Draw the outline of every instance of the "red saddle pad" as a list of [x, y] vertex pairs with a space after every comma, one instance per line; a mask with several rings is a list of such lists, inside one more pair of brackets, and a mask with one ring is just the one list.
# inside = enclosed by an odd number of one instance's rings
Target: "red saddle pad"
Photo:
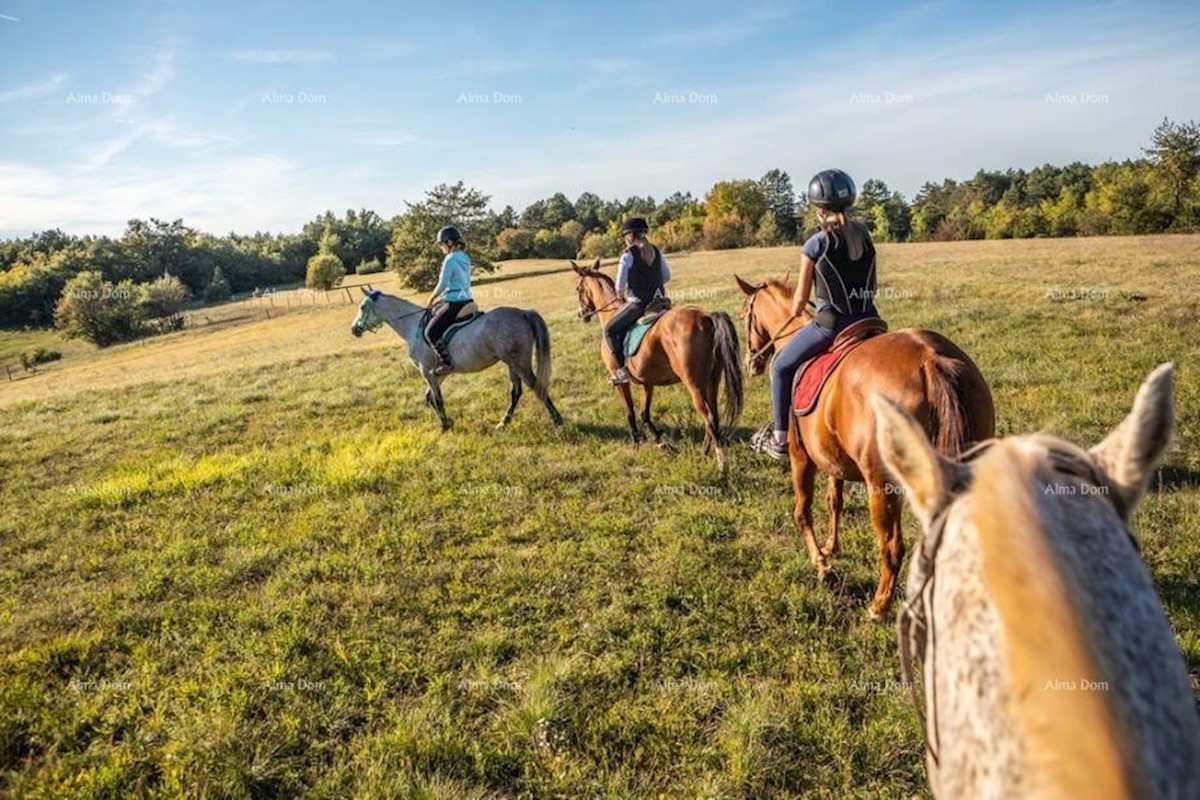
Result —
[[795, 381], [794, 400], [794, 408], [796, 416], [806, 416], [814, 410], [826, 381], [840, 363], [843, 358], [855, 349], [860, 342], [851, 346], [836, 350], [827, 350], [801, 365]]

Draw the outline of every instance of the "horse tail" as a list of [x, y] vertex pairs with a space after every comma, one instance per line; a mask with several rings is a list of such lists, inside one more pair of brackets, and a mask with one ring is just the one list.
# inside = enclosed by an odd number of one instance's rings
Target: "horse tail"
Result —
[[951, 458], [958, 457], [972, 442], [968, 442], [969, 418], [968, 404], [963, 394], [962, 378], [967, 364], [959, 359], [933, 351], [926, 357], [921, 366], [926, 388], [926, 399], [932, 411], [934, 427], [933, 444], [940, 453]]
[[530, 309], [522, 312], [530, 326], [534, 337], [534, 346], [536, 353], [535, 387], [540, 397], [548, 393], [552, 374], [552, 362], [550, 336], [546, 323], [540, 314], [535, 310]]
[[721, 416], [721, 425], [727, 430], [731, 430], [736, 423], [742, 411], [744, 399], [743, 377], [738, 340], [733, 322], [727, 313], [719, 311], [710, 313], [714, 331], [713, 360], [711, 380], [717, 382], [724, 379], [724, 406]]

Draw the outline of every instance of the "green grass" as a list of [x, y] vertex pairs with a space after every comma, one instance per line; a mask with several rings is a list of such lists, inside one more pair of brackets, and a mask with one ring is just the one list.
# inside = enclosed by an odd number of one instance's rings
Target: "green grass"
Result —
[[[446, 386], [455, 431], [440, 435], [398, 339], [351, 346], [348, 309], [317, 310], [331, 338], [346, 337], [346, 351], [256, 363], [239, 353], [234, 368], [92, 391], [85, 381], [0, 407], [0, 791], [16, 796], [409, 797], [923, 797], [922, 735], [900, 678], [893, 626], [869, 623], [864, 611], [878, 574], [862, 489], [848, 491], [840, 594], [818, 588], [791, 523], [791, 486], [781, 468], [752, 457], [743, 439], [768, 412], [765, 383], [752, 379], [727, 481], [700, 452], [698, 424], [682, 389], [660, 390], [655, 415], [670, 428], [677, 452], [630, 446], [597, 357], [599, 329], [568, 320], [574, 298], [569, 277], [539, 270], [505, 283], [509, 303], [538, 306], [551, 321], [556, 367], [554, 395], [569, 424], [556, 430], [529, 394], [508, 431], [492, 430], [508, 398], [502, 371], [454, 378]], [[1195, 238], [909, 246], [883, 250], [886, 284], [910, 295], [881, 304], [895, 327], [917, 324], [945, 332], [975, 357], [995, 390], [1001, 433], [1047, 429], [1090, 445], [1122, 418], [1143, 375], [1163, 359], [1179, 365], [1177, 445], [1136, 518], [1136, 530], [1193, 675], [1200, 673], [1200, 391], [1193, 300], [1180, 295], [1195, 270]], [[795, 250], [693, 255], [675, 262], [681, 287], [714, 287], [706, 305], [737, 311], [734, 270], [753, 279], [795, 262]], [[1063, 301], [1053, 288], [1102, 287], [1108, 295]], [[116, 355], [74, 349], [95, 375]], [[909, 547], [917, 527], [906, 512]]]

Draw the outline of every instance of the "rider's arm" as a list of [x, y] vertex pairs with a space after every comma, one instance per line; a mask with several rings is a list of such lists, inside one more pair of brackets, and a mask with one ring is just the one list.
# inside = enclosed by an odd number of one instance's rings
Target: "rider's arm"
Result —
[[450, 258], [447, 256], [443, 261], [439, 276], [439, 279], [431, 294], [429, 304], [432, 305], [448, 288], [450, 264]]
[[629, 271], [632, 265], [632, 254], [627, 252], [622, 255], [619, 263], [615, 283], [615, 290], [620, 297], [624, 298], [628, 287], [628, 281]]
[[793, 298], [792, 307], [792, 314], [798, 317], [804, 312], [813, 286], [815, 261], [806, 254], [802, 256], [799, 280], [799, 286]]
[[664, 284], [668, 282], [671, 276], [667, 261], [664, 255], [661, 258], [661, 270], [662, 280]]

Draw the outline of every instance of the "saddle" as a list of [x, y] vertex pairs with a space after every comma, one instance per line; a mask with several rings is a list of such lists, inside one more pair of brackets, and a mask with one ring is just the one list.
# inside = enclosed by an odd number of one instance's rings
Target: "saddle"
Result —
[[[459, 309], [454, 322], [449, 326], [441, 338], [441, 344], [448, 346], [455, 334], [486, 313], [480, 310], [473, 299]], [[428, 323], [435, 309], [427, 309], [422, 319], [422, 330], [426, 331], [427, 338]]]
[[821, 392], [829, 378], [845, 357], [865, 341], [887, 332], [888, 326], [882, 318], [870, 317], [851, 324], [837, 334], [829, 349], [803, 363], [798, 369], [793, 382], [793, 406], [795, 415], [801, 417], [811, 414], [817, 405]]
[[672, 308], [672, 303], [667, 297], [655, 299], [648, 303], [645, 312], [628, 332], [625, 338], [625, 348], [626, 358], [636, 354], [646, 334], [655, 323], [661, 318], [664, 313]]

